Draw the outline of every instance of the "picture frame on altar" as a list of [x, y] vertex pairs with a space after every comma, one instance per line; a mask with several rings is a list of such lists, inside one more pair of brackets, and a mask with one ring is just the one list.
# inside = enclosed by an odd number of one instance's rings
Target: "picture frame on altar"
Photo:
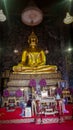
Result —
[[41, 92], [41, 97], [43, 98], [47, 98], [48, 96], [48, 91], [44, 91], [46, 90], [42, 91]]
[[63, 89], [68, 87], [68, 85], [67, 81], [63, 80], [59, 82], [58, 81], [58, 86], [62, 88]]
[[31, 111], [31, 107], [26, 107], [25, 110], [25, 117], [31, 117], [32, 116]]

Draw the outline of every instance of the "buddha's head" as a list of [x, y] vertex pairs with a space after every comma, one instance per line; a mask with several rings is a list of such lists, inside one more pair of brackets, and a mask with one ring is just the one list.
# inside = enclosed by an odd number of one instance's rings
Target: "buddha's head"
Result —
[[32, 32], [28, 38], [28, 41], [29, 45], [33, 48], [35, 48], [36, 45], [37, 47], [38, 39], [34, 32]]

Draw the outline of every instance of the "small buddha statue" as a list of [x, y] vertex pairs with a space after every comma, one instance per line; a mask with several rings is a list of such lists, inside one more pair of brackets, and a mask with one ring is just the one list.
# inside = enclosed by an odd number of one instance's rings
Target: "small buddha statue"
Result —
[[21, 62], [17, 65], [15, 66], [13, 66], [13, 71], [17, 73], [50, 73], [58, 71], [57, 70], [57, 66], [53, 65], [46, 65], [46, 59], [45, 52], [42, 50], [38, 48], [37, 49], [38, 39], [34, 32], [32, 32], [28, 38], [29, 48], [28, 49], [23, 51], [22, 56]]

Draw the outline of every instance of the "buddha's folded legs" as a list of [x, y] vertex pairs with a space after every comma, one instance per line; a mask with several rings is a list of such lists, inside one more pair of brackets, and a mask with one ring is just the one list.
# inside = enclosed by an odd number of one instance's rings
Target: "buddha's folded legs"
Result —
[[55, 66], [49, 65], [45, 65], [43, 66], [35, 67], [31, 66], [33, 67], [23, 66], [14, 66], [13, 69], [14, 72], [47, 72], [45, 71], [50, 72], [48, 71], [52, 72], [56, 72], [57, 71], [57, 67]]

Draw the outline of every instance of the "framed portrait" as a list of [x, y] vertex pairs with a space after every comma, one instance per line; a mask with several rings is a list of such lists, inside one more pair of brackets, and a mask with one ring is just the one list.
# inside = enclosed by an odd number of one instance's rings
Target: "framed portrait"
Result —
[[43, 98], [47, 98], [48, 96], [48, 91], [44, 91], [46, 90], [42, 91], [41, 92], [41, 97]]

